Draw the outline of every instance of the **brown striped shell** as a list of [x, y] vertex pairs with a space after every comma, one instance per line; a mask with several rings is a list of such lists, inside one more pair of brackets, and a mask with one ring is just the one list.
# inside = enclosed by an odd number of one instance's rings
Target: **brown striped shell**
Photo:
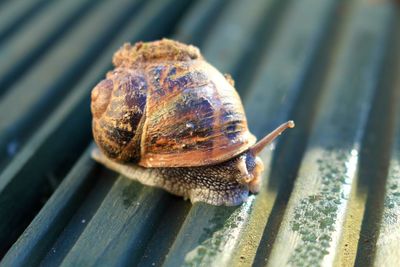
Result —
[[107, 74], [106, 79], [102, 81], [93, 89], [91, 107], [93, 118], [93, 132], [94, 138], [99, 147], [109, 158], [122, 162], [136, 162], [145, 167], [184, 167], [216, 164], [227, 160], [243, 152], [255, 143], [256, 138], [249, 132], [245, 115], [240, 98], [233, 86], [233, 81], [229, 76], [225, 77], [217, 70], [205, 61], [197, 48], [174, 41], [165, 39], [159, 41], [144, 43], [137, 43], [134, 47], [126, 43], [114, 56], [113, 62], [116, 68]]

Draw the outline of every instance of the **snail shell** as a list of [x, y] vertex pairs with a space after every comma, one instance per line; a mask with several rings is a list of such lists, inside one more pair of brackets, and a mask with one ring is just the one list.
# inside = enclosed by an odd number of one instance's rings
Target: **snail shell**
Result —
[[282, 125], [255, 144], [256, 139], [249, 131], [241, 100], [233, 86], [234, 82], [228, 74], [224, 76], [204, 60], [197, 48], [167, 39], [158, 41], [133, 45], [126, 44], [115, 53], [113, 60], [115, 67], [92, 91], [91, 102], [93, 136], [98, 147], [92, 150], [92, 157], [109, 168], [146, 185], [160, 187], [174, 194], [188, 198], [193, 202], [200, 201], [215, 205], [237, 205], [245, 201], [249, 193], [257, 193], [260, 185], [263, 163], [257, 155], [262, 149], [287, 128], [294, 128], [294, 123], [290, 121]]
[[94, 138], [102, 152], [109, 158], [119, 162], [135, 162], [144, 167], [186, 167], [210, 165], [220, 163], [239, 155], [255, 144], [256, 138], [249, 132], [243, 107], [240, 98], [233, 86], [233, 80], [228, 76], [224, 76], [204, 60], [197, 48], [170, 40], [164, 40], [147, 43], [126, 44], [114, 54], [113, 62], [116, 68], [107, 74], [106, 79], [100, 82], [92, 91], [91, 108], [93, 116], [92, 126]]

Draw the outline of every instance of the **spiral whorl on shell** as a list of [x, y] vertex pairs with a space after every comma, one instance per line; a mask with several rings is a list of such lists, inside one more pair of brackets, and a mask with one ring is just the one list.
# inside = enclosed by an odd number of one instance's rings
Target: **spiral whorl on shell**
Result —
[[144, 43], [140, 42], [133, 46], [126, 44], [115, 53], [113, 61], [116, 68], [107, 74], [106, 79], [100, 82], [92, 91], [93, 136], [100, 149], [110, 158], [122, 162], [136, 162], [145, 167], [182, 167], [214, 164], [225, 161], [241, 153], [255, 143], [255, 137], [249, 132], [242, 104], [230, 77], [225, 77], [213, 67], [205, 61], [196, 47], [170, 40], [164, 39], [159, 41]]

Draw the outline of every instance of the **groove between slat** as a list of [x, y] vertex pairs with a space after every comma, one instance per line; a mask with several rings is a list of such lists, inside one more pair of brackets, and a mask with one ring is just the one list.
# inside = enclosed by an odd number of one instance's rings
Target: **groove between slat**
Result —
[[194, 3], [184, 15], [182, 19], [183, 23], [179, 23], [175, 31], [175, 36], [177, 36], [181, 42], [193, 44], [200, 48], [210, 28], [214, 27], [219, 15], [230, 2], [229, 0], [202, 0]]
[[[396, 127], [394, 145], [391, 154], [388, 172], [386, 179], [385, 190], [381, 215], [383, 216], [378, 220], [378, 225], [373, 225], [373, 227], [379, 227], [379, 231], [373, 232], [376, 242], [373, 253], [375, 257], [374, 257], [373, 262], [367, 262], [377, 267], [382, 266], [396, 266], [400, 261], [400, 256], [398, 252], [400, 249], [399, 239], [400, 239], [400, 162], [400, 108], [400, 81], [398, 80], [394, 85], [394, 90], [397, 90], [394, 100], [397, 101], [396, 122]], [[372, 187], [368, 193], [372, 195], [375, 193]], [[371, 251], [366, 250], [367, 253], [371, 253]], [[373, 217], [374, 215], [373, 210], [371, 212]], [[399, 67], [397, 67], [397, 74], [399, 70]], [[359, 262], [363, 263], [361, 258]], [[396, 66], [400, 66], [399, 62]]]
[[[388, 5], [375, 6], [360, 0], [356, 5], [347, 29], [342, 45], [342, 50], [328, 86], [324, 93], [323, 101], [313, 131], [310, 135], [310, 141], [305, 155], [276, 240], [272, 250], [268, 265], [273, 266], [285, 266], [290, 264], [298, 266], [321, 265], [331, 266], [337, 256], [338, 243], [342, 233], [342, 226], [348, 206], [348, 201], [358, 162], [361, 138], [365, 133], [365, 127], [379, 79], [385, 45], [389, 41], [387, 29], [394, 14]], [[354, 77], [363, 77], [363, 79], [354, 79]]]
[[[175, 22], [176, 18], [189, 2], [183, 3], [179, 6], [173, 1], [168, 1], [159, 2], [154, 2], [145, 7], [137, 17], [132, 17], [130, 21], [123, 27], [121, 31], [109, 46], [103, 56], [93, 63], [93, 66], [86, 77], [78, 84], [65, 101], [51, 117], [48, 121], [31, 139], [24, 148], [18, 155], [19, 159], [14, 161], [19, 166], [13, 166], [12, 169], [17, 169], [21, 172], [30, 166], [34, 166], [38, 180], [43, 178], [42, 172], [48, 171], [48, 165], [57, 168], [64, 159], [66, 149], [73, 149], [73, 145], [79, 141], [81, 142], [91, 136], [90, 131], [90, 118], [88, 101], [91, 88], [110, 67], [109, 65], [113, 52], [124, 42], [130, 39], [136, 40], [141, 39], [145, 40], [159, 38], [167, 33]], [[40, 242], [44, 240], [36, 240], [36, 233], [30, 233], [22, 236], [6, 257], [5, 260], [12, 262], [17, 259], [12, 256], [20, 252], [21, 247], [26, 255], [38, 254], [37, 248], [31, 243]], [[58, 208], [51, 205], [42, 211], [40, 216], [53, 216], [53, 211]], [[45, 232], [44, 226], [39, 223], [34, 222], [28, 229], [28, 233], [33, 228], [35, 232], [39, 229]], [[38, 165], [37, 159], [49, 154], [56, 155], [43, 162]], [[59, 143], [61, 136], [67, 136], [73, 144], [69, 144], [65, 142]], [[15, 180], [20, 179], [22, 184], [27, 177], [21, 175], [19, 176], [12, 176], [11, 179]], [[49, 256], [47, 262], [61, 261], [56, 255], [53, 257]], [[65, 217], [63, 223], [68, 223], [68, 217]], [[168, 12], [168, 17], [166, 11], [173, 8], [173, 12]], [[54, 153], [49, 151], [54, 150], [54, 146], [58, 147]], [[82, 177], [82, 179], [92, 179], [92, 177]], [[56, 193], [55, 198], [63, 198]], [[162, 27], [158, 26], [154, 28], [154, 25], [163, 25]], [[74, 210], [77, 207], [69, 207]], [[77, 128], [76, 125], [83, 126]], [[93, 212], [89, 210], [86, 212]], [[55, 238], [56, 234], [52, 236]]]
[[111, 189], [79, 238], [69, 252], [60, 266], [106, 266], [115, 265], [122, 266], [138, 258], [143, 251], [143, 241], [149, 238], [150, 232], [145, 229], [151, 227], [161, 216], [161, 212], [165, 208], [167, 192], [157, 192], [161, 189], [156, 189], [148, 187], [138, 186], [136, 182], [127, 179], [120, 176]]
[[[383, 66], [381, 70], [381, 79], [374, 97], [373, 108], [371, 112], [361, 150], [359, 168], [352, 190], [349, 202], [349, 207], [343, 227], [343, 232], [341, 241], [339, 245], [338, 254], [335, 264], [339, 266], [371, 266], [374, 260], [378, 234], [380, 225], [379, 222], [382, 218], [383, 203], [385, 194], [384, 189], [387, 184], [386, 180], [390, 156], [390, 149], [393, 140], [394, 108], [396, 101], [396, 89], [394, 80], [398, 71], [398, 65], [395, 61], [398, 57], [397, 50], [400, 35], [396, 29], [396, 23], [392, 22], [390, 27], [387, 30], [391, 32], [385, 48], [386, 51]], [[381, 264], [377, 266], [393, 266], [395, 265]], [[391, 259], [395, 257], [387, 257]]]
[[0, 97], [5, 93], [10, 86], [30, 68], [35, 68], [34, 64], [40, 57], [44, 53], [65, 33], [67, 29], [80, 22], [89, 8], [93, 6], [96, 2], [89, 0], [81, 1], [76, 0], [72, 1], [53, 1], [43, 8], [41, 15], [33, 19], [30, 23], [2, 42], [0, 42], [0, 58], [2, 58], [2, 63], [0, 66]]
[[392, 38], [387, 48], [389, 58], [385, 63], [385, 67], [382, 72], [383, 81], [379, 87], [376, 108], [372, 116], [369, 129], [370, 143], [365, 147], [366, 153], [365, 166], [369, 166], [371, 171], [368, 180], [368, 198], [366, 202], [366, 211], [363, 217], [363, 223], [360, 234], [359, 248], [356, 263], [365, 264], [372, 266], [396, 266], [400, 260], [399, 250], [400, 224], [398, 218], [400, 218], [400, 194], [399, 190], [400, 170], [399, 159], [400, 143], [399, 139], [400, 133], [400, 78], [398, 74], [400, 70], [400, 52], [398, 48], [400, 44], [400, 34], [398, 30], [400, 25], [399, 8], [390, 29]]
[[[373, 104], [365, 131], [360, 154], [359, 167], [349, 200], [349, 206], [343, 227], [343, 231], [342, 238], [338, 252], [337, 262], [343, 265], [352, 266], [372, 266], [375, 250], [377, 233], [379, 232], [379, 221], [382, 216], [383, 200], [390, 155], [390, 149], [392, 145], [393, 135], [394, 114], [393, 109], [395, 105], [394, 89], [388, 83], [391, 79], [393, 64], [390, 64], [394, 50], [391, 44], [395, 33], [391, 27], [387, 28], [389, 38], [384, 49], [386, 51], [384, 56], [382, 56], [383, 66], [380, 71], [380, 80], [376, 87], [377, 89], [373, 98]], [[387, 114], [384, 118], [381, 114]]]
[[[9, 90], [0, 101], [0, 158], [13, 156], [25, 139], [30, 136], [34, 129], [47, 118], [47, 114], [57, 106], [69, 92], [70, 88], [74, 86], [87, 69], [91, 62], [101, 52], [115, 35], [124, 22], [137, 11], [143, 0], [130, 1], [126, 0], [120, 0], [114, 1], [108, 0], [101, 2], [77, 25], [59, 40], [57, 45], [48, 51], [41, 61], [15, 84]], [[18, 108], [15, 108], [15, 103], [18, 103]], [[106, 15], [108, 20], [103, 20]], [[11, 145], [13, 149], [9, 150]]]
[[238, 66], [241, 57], [247, 54], [249, 50], [255, 49], [258, 43], [255, 39], [255, 33], [261, 25], [264, 29], [269, 25], [264, 25], [265, 17], [271, 17], [272, 13], [276, 12], [275, 5], [284, 2], [271, 0], [266, 1], [260, 0], [256, 0], [252, 1], [252, 5], [244, 1], [236, 0], [226, 7], [217, 19], [217, 23], [209, 30], [202, 48], [210, 63], [223, 73], [228, 72], [236, 72], [237, 67], [243, 69], [251, 66]]
[[[134, 262], [146, 266], [153, 263], [161, 266], [168, 251], [166, 266], [173, 266], [177, 264], [206, 264], [210, 266], [251, 265], [255, 256], [257, 265], [263, 265], [263, 256], [269, 253], [255, 255], [258, 246], [269, 245], [261, 237], [277, 201], [277, 189], [273, 183], [274, 177], [264, 180], [263, 190], [257, 197], [252, 196], [248, 202], [238, 208], [214, 207], [204, 204], [196, 204], [189, 210], [189, 204], [160, 190], [145, 187], [121, 177], [115, 182], [115, 174], [110, 173], [93, 175], [95, 169], [87, 151], [46, 205], [0, 264], [6, 266], [23, 265], [30, 261], [36, 265], [42, 260], [44, 266], [83, 264], [88, 265], [129, 265]], [[249, 116], [250, 126], [259, 137], [281, 120], [286, 120], [296, 109], [292, 106], [299, 103], [308, 82], [313, 81], [311, 71], [320, 60], [317, 50], [326, 44], [324, 29], [328, 29], [337, 3], [333, 1], [302, 0], [288, 4], [277, 17], [266, 26], [266, 31], [279, 19], [285, 19], [261, 56], [257, 65], [260, 70], [242, 84], [252, 81], [246, 92], [245, 105]], [[296, 204], [303, 203], [297, 200], [311, 192], [313, 187], [306, 182], [311, 171], [314, 153], [311, 148], [321, 145], [328, 145], [334, 137], [343, 137], [337, 147], [342, 147], [347, 154], [354, 152], [347, 163], [356, 164], [358, 159], [354, 151], [358, 151], [361, 137], [364, 133], [369, 108], [372, 104], [372, 93], [377, 86], [382, 65], [383, 46], [389, 41], [387, 28], [393, 13], [386, 4], [375, 6], [373, 11], [367, 3], [356, 5], [351, 24], [355, 37], [349, 38], [368, 40], [361, 45], [346, 49], [349, 61], [341, 60], [353, 66], [365, 68], [365, 91], [354, 107], [345, 106], [338, 116], [344, 116], [348, 110], [362, 110], [361, 114], [354, 112], [348, 116], [358, 123], [335, 136], [337, 129], [328, 126], [333, 112], [331, 93], [328, 88], [344, 91], [347, 86], [362, 86], [342, 71], [336, 70], [329, 79], [333, 81], [323, 92], [326, 100], [320, 106], [318, 117], [297, 181], [275, 243], [269, 264], [273, 266], [288, 263], [279, 256], [289, 253], [290, 260], [302, 251], [294, 250], [294, 245], [306, 241], [299, 239], [300, 231], [294, 230], [292, 217], [296, 214]], [[87, 73], [86, 78], [78, 83], [63, 103], [50, 118], [29, 140], [18, 155], [23, 160], [19, 163], [12, 162], [8, 167], [18, 174], [6, 175], [13, 182], [27, 178], [24, 173], [37, 164], [37, 157], [48, 153], [65, 123], [71, 127], [86, 125], [81, 135], [75, 131], [68, 137], [81, 140], [80, 150], [90, 137], [87, 123], [89, 116], [87, 101], [92, 85], [107, 68], [113, 51], [122, 38], [133, 36], [154, 39], [154, 34], [127, 30], [115, 37], [104, 54]], [[219, 53], [223, 35], [218, 34], [218, 26], [222, 29], [238, 16], [228, 17], [241, 2], [220, 3], [209, 1], [196, 4], [181, 25], [187, 21], [196, 26], [181, 27], [175, 38], [204, 44], [205, 57], [215, 58]], [[347, 206], [353, 204], [346, 199], [340, 203], [339, 227], [332, 234], [328, 256], [321, 258], [319, 263], [331, 265], [344, 250], [338, 243]], [[164, 16], [157, 16], [149, 6], [157, 4], [153, 2], [147, 5], [149, 14], [143, 12], [129, 27], [145, 28], [150, 32], [157, 31], [166, 33], [170, 30], [167, 25], [161, 31], [159, 25], [164, 22]], [[267, 166], [266, 174], [283, 175], [273, 171], [279, 157], [291, 152], [289, 147], [280, 152], [265, 151], [262, 156]], [[228, 71], [234, 71], [243, 62], [251, 62], [251, 57], [243, 61], [239, 57], [228, 62], [221, 59], [219, 64]], [[378, 240], [376, 266], [384, 261], [384, 245], [387, 231], [382, 231]], [[62, 150], [67, 146], [63, 144], [57, 148], [60, 155], [41, 164], [37, 173], [45, 171], [50, 162], [65, 159]], [[88, 197], [82, 199], [82, 192], [90, 191], [87, 187], [93, 185], [98, 177], [101, 189], [98, 194], [92, 190]], [[350, 177], [352, 185], [342, 185], [346, 194], [357, 185], [351, 179], [355, 174], [355, 169], [349, 167], [346, 174]], [[247, 39], [255, 33], [259, 24], [248, 24], [242, 36]], [[367, 39], [354, 29], [370, 30], [377, 36], [375, 40]], [[177, 209], [180, 218], [165, 224], [170, 211]], [[235, 50], [246, 55], [245, 49], [249, 49], [250, 43], [234, 45]], [[221, 16], [201, 25], [200, 21], [208, 17], [207, 12]], [[168, 25], [172, 25], [175, 17], [179, 17], [179, 10], [172, 16], [170, 11], [160, 13], [170, 15]], [[350, 85], [335, 83], [341, 75], [346, 78]], [[317, 96], [305, 110], [310, 113], [318, 100]], [[368, 41], [373, 43], [369, 53], [361, 49]], [[297, 169], [291, 160], [287, 160], [282, 166]], [[298, 132], [291, 140], [308, 140]], [[207, 13], [195, 12], [206, 5]], [[304, 29], [298, 21], [314, 27]], [[66, 199], [70, 201], [63, 206], [57, 203]], [[388, 197], [393, 197], [391, 188], [387, 187]], [[151, 25], [143, 25], [142, 18], [148, 19], [144, 24], [152, 21]], [[367, 19], [378, 17], [373, 25]], [[303, 6], [314, 6], [311, 13]], [[76, 114], [83, 115], [78, 121], [73, 118]], [[332, 119], [335, 124], [344, 125], [341, 121]], [[102, 235], [93, 247], [97, 234]], [[191, 31], [200, 33], [195, 36], [189, 36]], [[42, 221], [51, 218], [48, 226]], [[56, 218], [60, 214], [66, 215], [63, 219]], [[203, 27], [213, 24], [212, 30]], [[312, 203], [318, 203], [321, 199], [315, 198]], [[68, 187], [73, 180], [76, 187]], [[51, 238], [44, 234], [51, 231]], [[288, 234], [295, 238], [281, 237]], [[81, 255], [83, 249], [89, 254]], [[71, 134], [70, 129], [62, 134]], [[362, 59], [356, 57], [360, 54], [364, 55]], [[317, 157], [325, 153], [316, 152]], [[342, 159], [331, 159], [341, 163]], [[344, 41], [344, 48], [350, 42]], [[359, 59], [364, 64], [356, 64]], [[355, 254], [349, 259], [354, 261]], [[266, 117], [260, 120], [260, 114]], [[238, 75], [243, 73], [239, 68]]]
[[47, 5], [51, 1], [43, 0], [32, 0], [28, 1], [20, 0], [12, 0], [1, 4], [0, 15], [0, 42], [7, 37], [15, 33], [16, 32], [33, 17], [39, 13], [43, 7]]
[[[3, 260], [0, 265], [7, 266], [15, 266], [28, 265], [37, 265], [44, 254], [51, 241], [55, 238], [55, 234], [59, 233], [63, 227], [63, 221], [65, 217], [70, 217], [75, 211], [74, 207], [79, 198], [82, 198], [87, 191], [88, 186], [92, 183], [95, 178], [94, 170], [94, 163], [90, 158], [90, 153], [87, 151], [59, 188], [57, 198], [52, 198], [46, 205], [50, 210], [46, 216], [40, 215], [36, 217], [34, 222], [20, 238], [20, 240], [25, 240], [29, 239], [30, 242], [26, 242], [20, 241], [14, 244], [13, 248]], [[91, 179], [80, 179], [86, 176]]]
[[[43, 173], [35, 172], [36, 167], [33, 161], [24, 168], [20, 168], [26, 161], [19, 161], [16, 159], [1, 172], [0, 177], [0, 210], [5, 214], [12, 212], [12, 210], [21, 210], [16, 216], [9, 216], [0, 222], [0, 238], [5, 241], [1, 243], [2, 247], [8, 245], [10, 241], [6, 237], [15, 232], [21, 231], [20, 224], [22, 218], [32, 216], [33, 208], [28, 205], [24, 204], [27, 199], [29, 203], [38, 203], [40, 194], [43, 194], [43, 189], [46, 188], [46, 177], [49, 173], [48, 170]], [[45, 57], [49, 59], [48, 64], [44, 64], [39, 70], [31, 73], [31, 78], [35, 81], [45, 82], [41, 78], [49, 82], [55, 82], [48, 68], [55, 64], [55, 59], [60, 59], [62, 62], [65, 51], [62, 50], [66, 47], [60, 46], [58, 51], [54, 49], [53, 54]], [[133, 3], [127, 6], [125, 0], [120, 1], [122, 2], [105, 3], [98, 8], [94, 14], [95, 20], [91, 20], [91, 17], [86, 18], [90, 27], [98, 27], [95, 25], [104, 13], [108, 13], [111, 6], [116, 9], [123, 7], [132, 8], [131, 11], [137, 6]], [[36, 98], [28, 99], [23, 98], [14, 100], [6, 98], [3, 101], [14, 101], [10, 103], [7, 102], [7, 106], [0, 106], [0, 109], [5, 109], [13, 103], [18, 103], [18, 110], [22, 116], [33, 119], [35, 118], [32, 111], [28, 114], [23, 114], [23, 107], [28, 108], [20, 101], [26, 101], [31, 103]], [[48, 154], [45, 154], [37, 160], [44, 162], [49, 161], [53, 151], [64, 144], [61, 142], [57, 142], [50, 147]], [[36, 99], [40, 104], [47, 101], [56, 103], [55, 99], [50, 101], [45, 95], [40, 98], [41, 89], [46, 87], [40, 87], [36, 83], [35, 97], [40, 99]], [[12, 92], [12, 97], [17, 97], [19, 93], [31, 92], [22, 86], [18, 92]], [[36, 157], [32, 154], [34, 150], [27, 150], [27, 153], [18, 156], [25, 158]], [[28, 123], [19, 129], [18, 134], [21, 135], [20, 131], [31, 129], [32, 123]], [[13, 231], [5, 231], [10, 224], [15, 225]], [[77, 140], [68, 139], [65, 143], [77, 142], [79, 146]], [[78, 41], [79, 35], [73, 36], [72, 40]], [[120, 13], [116, 10], [115, 16], [122, 15], [125, 11]], [[63, 76], [63, 71], [58, 67], [57, 71]], [[85, 26], [79, 29], [85, 32]], [[44, 119], [44, 113], [36, 116], [40, 116]], [[89, 45], [91, 41], [87, 40], [85, 42]], [[68, 157], [72, 152], [64, 154]], [[115, 18], [117, 22], [122, 18]], [[4, 137], [4, 130], [0, 136]], [[26, 94], [26, 98], [32, 97]], [[33, 143], [34, 149], [37, 144]], [[75, 66], [70, 65], [71, 69]], [[4, 113], [1, 118], [6, 116]], [[2, 139], [0, 143], [6, 140]], [[6, 113], [12, 114], [11, 111]], [[37, 78], [34, 74], [38, 74]], [[29, 79], [24, 80], [29, 82]], [[57, 82], [64, 82], [59, 80]]]
[[[257, 244], [257, 252], [252, 266], [264, 266], [268, 259], [281, 223], [287, 204], [293, 189], [293, 185], [304, 154], [305, 149], [319, 108], [319, 100], [328, 78], [337, 56], [338, 44], [342, 34], [345, 22], [347, 18], [349, 2], [341, 2], [335, 6], [327, 19], [326, 27], [320, 29], [319, 39], [324, 41], [315, 41], [316, 47], [311, 51], [315, 51], [308, 62], [306, 67], [302, 75], [302, 81], [299, 85], [302, 92], [290, 112], [290, 118], [296, 122], [296, 127], [292, 133], [280, 137], [280, 141], [277, 146], [271, 163], [271, 170], [267, 173], [270, 178], [268, 185], [271, 191], [277, 191], [276, 199], [273, 204], [267, 223], [263, 231], [262, 238], [259, 244]], [[245, 245], [253, 241], [247, 240], [247, 242], [243, 242], [242, 247], [246, 251]], [[253, 220], [253, 228], [258, 224], [258, 220]], [[236, 257], [236, 261], [244, 262], [244, 260]], [[264, 211], [260, 210], [257, 212], [261, 213]]]
[[[287, 119], [291, 108], [301, 87], [292, 86], [298, 81], [302, 81], [303, 68], [307, 66], [307, 56], [312, 56], [313, 46], [319, 46], [313, 42], [319, 39], [320, 29], [325, 28], [335, 3], [331, 1], [297, 1], [289, 5], [284, 13], [283, 23], [272, 42], [268, 52], [264, 57], [258, 73], [254, 77], [254, 82], [248, 88], [249, 92], [244, 101], [251, 129], [260, 137], [266, 130]], [[188, 217], [168, 255], [165, 266], [187, 265], [203, 263], [212, 266], [226, 266], [233, 263], [225, 256], [240, 255], [244, 261], [235, 262], [239, 265], [245, 263], [250, 265], [255, 253], [270, 211], [276, 195], [268, 187], [268, 181], [264, 175], [261, 192], [255, 198], [251, 197], [247, 204], [227, 211], [227, 207], [212, 207], [207, 205], [195, 204], [191, 211], [192, 216]], [[271, 151], [266, 151], [262, 156], [267, 168], [267, 174], [272, 154]], [[236, 250], [239, 244], [244, 239], [251, 240], [253, 246], [242, 246], [240, 251]], [[257, 220], [255, 230], [249, 232], [249, 223], [253, 220]], [[279, 102], [279, 97], [274, 94], [288, 95], [283, 104]], [[302, 5], [313, 5], [313, 16], [309, 15], [310, 10]], [[286, 84], [279, 86], [274, 81], [283, 80]], [[184, 237], [189, 231], [192, 237], [188, 240]], [[306, 18], [311, 21], [307, 24], [302, 23]], [[298, 52], [298, 57], [292, 57], [294, 51]], [[264, 127], [268, 123], [271, 127]], [[195, 223], [197, 227], [192, 227]]]
[[[67, 256], [66, 260], [67, 264], [71, 264], [71, 262], [75, 262], [78, 256], [74, 252], [74, 251], [71, 251], [71, 255], [67, 255]], [[86, 247], [88, 241], [83, 238], [83, 237], [77, 241], [82, 243], [77, 243], [77, 247], [75, 251], [79, 251], [79, 247]], [[94, 254], [99, 253], [103, 254], [105, 253], [107, 254], [108, 249], [104, 248], [103, 246], [99, 246], [94, 250], [93, 251]], [[115, 213], [116, 217], [121, 216], [126, 213], [123, 209], [117, 208], [115, 209], [119, 212]], [[153, 202], [152, 200], [152, 205], [156, 206], [161, 205], [161, 200], [158, 201], [157, 202], [155, 198]], [[136, 220], [140, 220], [136, 223], [131, 223], [134, 224], [138, 224], [142, 219], [141, 217], [137, 216], [136, 215]], [[104, 213], [105, 211], [101, 208], [96, 212], [100, 213]], [[130, 252], [130, 255], [137, 253], [136, 248], [135, 249], [135, 250]], [[122, 186], [117, 190], [122, 191], [124, 190], [124, 186]], [[141, 241], [140, 240], [144, 237], [141, 237], [139, 241], [138, 239], [136, 242], [138, 245]], [[91, 264], [90, 261], [88, 263], [86, 258], [85, 264]], [[166, 202], [166, 200], [164, 196], [162, 202]], [[88, 227], [87, 231], [91, 231]], [[150, 229], [145, 229], [147, 230], [143, 230], [143, 231], [147, 231]], [[137, 240], [133, 237], [132, 238], [133, 240]], [[160, 194], [159, 192], [156, 196]], [[171, 202], [170, 200], [167, 202]], [[106, 233], [104, 234], [108, 234], [110, 233]], [[127, 260], [126, 258], [124, 261]], [[81, 260], [83, 260], [82, 257]], [[122, 227], [121, 230], [122, 232]], [[97, 257], [92, 257], [95, 258]], [[132, 260], [134, 259], [129, 259]]]

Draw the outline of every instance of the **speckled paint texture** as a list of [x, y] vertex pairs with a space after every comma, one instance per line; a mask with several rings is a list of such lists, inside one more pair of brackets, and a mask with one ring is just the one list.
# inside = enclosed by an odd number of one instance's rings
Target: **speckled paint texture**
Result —
[[349, 154], [342, 151], [334, 151], [332, 149], [326, 151], [321, 158], [317, 160], [318, 171], [321, 181], [320, 189], [317, 193], [302, 199], [296, 207], [294, 213], [293, 219], [291, 221], [291, 229], [299, 234], [301, 239], [290, 258], [288, 263], [295, 266], [308, 266], [319, 265], [325, 256], [329, 254], [329, 249], [332, 239], [331, 235], [335, 230], [335, 226], [338, 214], [338, 210], [342, 202], [342, 199], [346, 199], [348, 193], [344, 191], [343, 185], [349, 183], [349, 178], [347, 174]]

